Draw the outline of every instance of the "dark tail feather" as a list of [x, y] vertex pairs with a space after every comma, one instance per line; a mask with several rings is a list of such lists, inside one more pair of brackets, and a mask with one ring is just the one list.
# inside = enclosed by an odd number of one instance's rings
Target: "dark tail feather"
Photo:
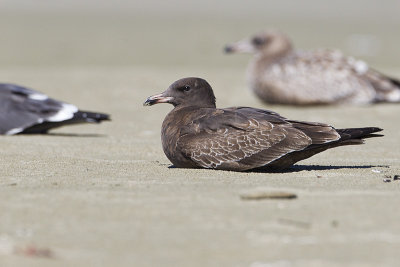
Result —
[[398, 87], [400, 90], [400, 81], [396, 79], [390, 78], [391, 83]]
[[385, 78], [392, 84], [400, 89], [400, 81], [399, 79], [388, 76], [374, 69], [373, 72], [377, 73], [384, 78]]
[[295, 163], [299, 161], [310, 157], [316, 154], [331, 148], [348, 145], [355, 145], [364, 144], [363, 139], [367, 138], [376, 137], [380, 137], [384, 135], [373, 133], [382, 131], [383, 129], [376, 127], [366, 127], [364, 128], [357, 128], [335, 129], [341, 135], [341, 139], [330, 143], [310, 145], [309, 147], [301, 151], [296, 151], [286, 155], [278, 159], [271, 163], [266, 167], [263, 168], [270, 171], [277, 171], [288, 168]]
[[62, 121], [56, 122], [45, 122], [31, 126], [31, 127], [25, 129], [21, 134], [43, 134], [47, 133], [50, 129], [56, 128], [67, 125], [83, 123], [99, 123], [104, 120], [110, 120], [110, 116], [107, 114], [85, 111], [79, 111], [75, 113], [74, 112], [74, 117], [70, 119]]
[[110, 120], [110, 116], [107, 114], [99, 113], [95, 112], [83, 111], [80, 110], [74, 114], [74, 117], [67, 121], [71, 121], [71, 123], [87, 122], [92, 123], [99, 123], [104, 120]]
[[370, 138], [375, 137], [380, 137], [384, 135], [378, 134], [374, 134], [375, 132], [379, 132], [383, 130], [383, 129], [376, 127], [365, 127], [363, 128], [356, 128], [336, 129], [336, 130], [340, 135], [341, 136], [341, 140], [339, 141], [344, 141], [349, 140]]

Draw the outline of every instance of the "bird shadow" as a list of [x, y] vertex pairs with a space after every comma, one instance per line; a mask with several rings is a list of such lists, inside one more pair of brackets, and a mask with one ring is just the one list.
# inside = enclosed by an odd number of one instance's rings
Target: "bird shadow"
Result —
[[96, 138], [105, 137], [108, 135], [100, 134], [85, 134], [67, 133], [48, 133], [45, 135], [60, 137], [75, 137], [86, 138], [90, 138], [94, 137]]
[[[294, 173], [304, 171], [325, 171], [330, 170], [351, 169], [361, 169], [382, 168], [388, 168], [391, 166], [385, 165], [357, 165], [353, 166], [337, 165], [331, 166], [333, 165], [294, 165], [289, 168], [282, 170], [261, 169], [254, 169], [246, 171], [244, 172], [251, 173]], [[168, 168], [171, 169], [175, 169], [179, 167], [177, 167], [173, 165], [169, 165]]]
[[382, 168], [389, 168], [389, 166], [387, 165], [357, 165], [353, 166], [337, 165], [294, 165], [289, 168], [282, 170], [257, 169], [246, 171], [248, 172], [263, 173], [292, 173], [304, 171], [323, 171], [332, 170], [351, 169], [361, 169]]

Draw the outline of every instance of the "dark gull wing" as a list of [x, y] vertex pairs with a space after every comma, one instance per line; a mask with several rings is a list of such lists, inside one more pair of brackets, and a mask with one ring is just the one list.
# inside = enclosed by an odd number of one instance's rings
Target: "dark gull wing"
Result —
[[73, 105], [62, 102], [52, 99], [41, 93], [27, 88], [11, 84], [0, 84], [0, 134], [10, 135], [19, 133], [32, 126], [38, 124], [45, 122], [58, 122], [71, 119], [78, 110], [78, 108]]
[[[241, 114], [240, 109], [230, 108], [223, 110], [218, 110], [196, 120], [190, 125], [181, 130], [181, 135], [177, 143], [177, 149], [183, 152], [184, 156], [191, 159], [199, 166], [206, 168], [211, 168], [237, 170], [246, 170], [261, 167], [291, 152], [301, 150], [312, 144], [312, 139], [302, 131], [294, 127], [289, 123], [285, 122], [278, 114], [275, 118], [276, 122], [272, 122], [263, 118], [263, 113], [258, 112], [255, 108], [253, 116], [248, 116], [251, 112], [251, 108], [244, 108], [245, 112]], [[268, 117], [273, 116], [271, 112]]]
[[375, 69], [370, 68], [365, 74], [365, 78], [372, 84], [376, 91], [376, 95], [375, 102], [400, 102], [400, 81], [394, 78], [385, 75], [375, 70]]
[[249, 116], [254, 118], [258, 118], [262, 120], [266, 120], [271, 122], [281, 122], [285, 123], [286, 118], [277, 113], [273, 111], [255, 108], [250, 107], [238, 106], [240, 107], [236, 107], [224, 108], [224, 110], [234, 111], [235, 113], [236, 111], [246, 116]]
[[321, 144], [338, 140], [340, 136], [334, 128], [330, 125], [324, 123], [312, 122], [299, 121], [295, 120], [290, 120], [273, 111], [260, 109], [256, 108], [246, 107], [233, 107], [224, 110], [236, 111], [248, 117], [248, 118], [252, 118], [257, 119], [261, 121], [267, 121], [276, 125], [279, 124], [286, 124], [290, 123], [293, 127], [298, 129], [304, 132], [308, 136], [312, 139], [312, 144]]
[[287, 120], [287, 122], [291, 123], [292, 126], [302, 131], [303, 132], [312, 139], [312, 144], [315, 145], [319, 145], [332, 142], [334, 141], [338, 141], [341, 137], [340, 135], [335, 128], [327, 124], [314, 122], [297, 121], [293, 120]]

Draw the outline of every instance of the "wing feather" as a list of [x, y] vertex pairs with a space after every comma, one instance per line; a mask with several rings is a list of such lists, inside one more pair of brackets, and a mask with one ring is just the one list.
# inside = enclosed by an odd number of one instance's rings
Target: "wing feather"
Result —
[[[220, 114], [216, 114], [211, 117], [207, 116], [193, 122], [191, 129], [196, 129], [190, 133], [187, 131], [177, 140], [178, 150], [182, 151], [185, 157], [189, 158], [199, 166], [206, 168], [228, 169], [241, 170], [251, 169], [263, 166], [291, 152], [303, 149], [311, 144], [312, 140], [305, 133], [288, 123], [275, 124], [266, 120], [256, 118], [258, 113], [254, 111], [255, 116], [251, 117], [245, 116], [236, 110], [229, 109]], [[275, 119], [281, 121], [280, 116]], [[250, 111], [246, 110], [246, 115]], [[216, 121], [220, 121], [218, 126]]]
[[365, 76], [368, 71], [368, 66], [365, 62], [347, 57], [338, 51], [332, 50], [322, 49], [315, 51], [298, 51], [280, 62], [272, 65], [264, 74], [262, 82], [272, 89], [270, 98], [277, 97], [280, 102], [284, 99], [290, 99], [291, 103], [313, 104], [347, 102], [369, 103], [375, 96], [375, 90]]
[[60, 121], [71, 118], [78, 109], [75, 106], [52, 99], [43, 94], [27, 88], [11, 84], [0, 84], [0, 134], [14, 134], [22, 131], [27, 128], [45, 121]]

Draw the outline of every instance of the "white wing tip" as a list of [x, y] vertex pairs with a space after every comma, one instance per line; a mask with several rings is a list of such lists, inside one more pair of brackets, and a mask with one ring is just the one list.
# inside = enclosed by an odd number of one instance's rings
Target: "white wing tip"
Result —
[[10, 130], [5, 133], [5, 135], [13, 135], [21, 132], [25, 129], [23, 128], [14, 128]]
[[32, 93], [34, 94], [29, 94], [28, 97], [29, 98], [33, 100], [43, 101], [48, 99], [48, 96], [43, 94], [37, 93]]
[[357, 73], [361, 75], [366, 73], [368, 70], [369, 69], [368, 64], [363, 61], [359, 60], [357, 61], [356, 61], [354, 66]]
[[390, 102], [400, 102], [400, 90], [396, 90], [398, 89], [394, 90], [386, 95], [386, 100]]
[[54, 115], [45, 119], [47, 121], [53, 122], [57, 122], [67, 120], [72, 118], [74, 114], [75, 113], [79, 110], [78, 109], [76, 106], [69, 104], [63, 103], [62, 106], [62, 108]]

